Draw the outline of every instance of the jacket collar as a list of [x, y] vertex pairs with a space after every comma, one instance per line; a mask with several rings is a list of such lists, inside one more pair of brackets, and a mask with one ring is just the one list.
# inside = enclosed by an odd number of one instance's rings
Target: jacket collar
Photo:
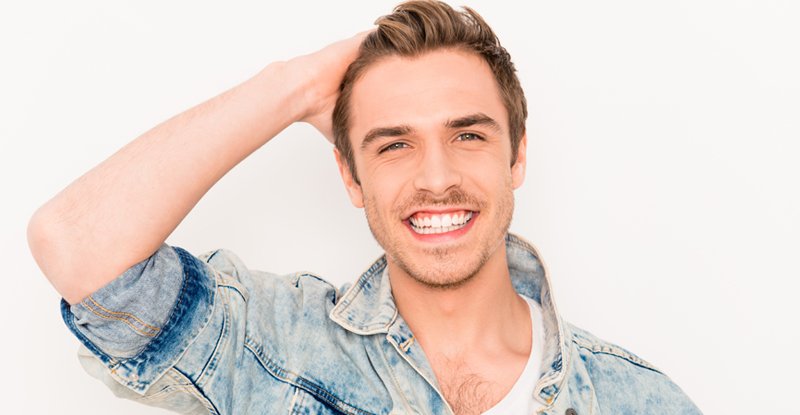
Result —
[[[507, 261], [512, 284], [518, 293], [532, 299], [540, 304], [543, 315], [544, 333], [543, 357], [539, 382], [533, 392], [544, 404], [551, 404], [562, 387], [565, 376], [565, 362], [570, 362], [568, 336], [565, 332], [565, 327], [553, 301], [552, 289], [545, 266], [533, 245], [520, 237], [510, 233], [506, 237]], [[349, 287], [331, 311], [330, 318], [345, 329], [359, 335], [389, 333], [391, 327], [398, 319], [398, 313], [393, 298], [384, 255], [372, 264], [353, 285]]]

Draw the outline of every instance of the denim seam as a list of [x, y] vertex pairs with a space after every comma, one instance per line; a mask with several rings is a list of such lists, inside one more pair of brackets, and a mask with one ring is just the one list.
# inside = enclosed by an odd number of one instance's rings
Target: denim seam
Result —
[[[179, 259], [181, 266], [181, 270], [180, 274], [182, 277], [181, 286], [178, 292], [177, 298], [171, 308], [165, 323], [165, 326], [170, 322], [181, 305], [189, 282], [186, 268], [182, 261]], [[159, 339], [159, 336], [155, 336], [152, 341], [145, 346], [138, 354], [130, 358], [124, 360], [124, 365], [128, 362], [132, 362], [134, 366], [138, 366], [143, 363], [145, 359], [142, 359], [141, 356], [153, 343]], [[173, 249], [178, 256], [180, 259], [180, 254]], [[159, 334], [164, 333], [160, 331]]]
[[315, 383], [303, 377], [298, 374], [280, 367], [270, 358], [264, 355], [263, 348], [254, 342], [250, 337], [246, 337], [244, 347], [250, 351], [265, 370], [278, 380], [301, 389], [327, 405], [348, 415], [375, 415], [360, 409], [339, 398]]
[[302, 402], [302, 397], [298, 403], [298, 397], [300, 393], [300, 388], [293, 385], [289, 385], [294, 389], [294, 393], [292, 394], [292, 398], [289, 405], [289, 411], [290, 415], [299, 413], [298, 410], [301, 406], [297, 404]]
[[229, 335], [230, 330], [229, 313], [229, 304], [227, 300], [227, 296], [222, 294], [218, 288], [217, 293], [217, 297], [220, 299], [222, 308], [222, 326], [220, 332], [220, 334], [208, 359], [197, 377], [197, 385], [205, 383], [203, 378], [212, 378], [219, 361], [219, 351], [223, 342], [225, 342]]
[[152, 394], [147, 394], [135, 400], [149, 405], [156, 405], [155, 401], [161, 400], [163, 397], [167, 397], [175, 392], [181, 392], [190, 395], [198, 400], [213, 415], [220, 415], [214, 406], [203, 394], [198, 392], [197, 387], [183, 374], [175, 368], [172, 368], [165, 373], [165, 377], [169, 378], [172, 382], [162, 389]]
[[385, 257], [381, 257], [379, 260], [369, 267], [356, 282], [343, 296], [341, 302], [337, 306], [344, 308], [350, 305], [355, 298], [363, 289], [367, 282], [373, 278], [376, 270], [385, 266], [386, 262]]
[[416, 339], [414, 335], [408, 338], [408, 339], [401, 343], [399, 345], [403, 351], [407, 353], [410, 347], [412, 346]]
[[[402, 398], [406, 408], [413, 411], [413, 406], [404, 392], [400, 382], [395, 375], [394, 369], [388, 360], [382, 346], [385, 339], [381, 337], [375, 336], [375, 341], [378, 347], [378, 351], [387, 369], [390, 378], [394, 386], [398, 393]], [[369, 357], [369, 353], [367, 355], [371, 365], [373, 363]], [[418, 413], [416, 410], [414, 413]]]
[[188, 391], [199, 400], [211, 413], [211, 415], [220, 415], [220, 412], [215, 405], [212, 400], [208, 398], [202, 388], [199, 387], [196, 383], [192, 381], [190, 377], [174, 366], [170, 368], [176, 373], [181, 376], [192, 386]]
[[108, 354], [107, 354], [94, 344], [78, 327], [75, 321], [75, 317], [69, 308], [71, 307], [63, 298], [61, 301], [62, 318], [70, 330], [86, 348], [104, 364], [109, 369], [111, 374], [113, 374], [115, 379], [119, 378], [116, 374], [116, 370], [120, 365], [120, 361], [116, 358]]
[[573, 342], [578, 346], [596, 354], [602, 354], [611, 355], [625, 360], [640, 367], [654, 371], [658, 373], [663, 374], [659, 369], [645, 360], [637, 356], [627, 352], [611, 344], [598, 344], [583, 338], [578, 335], [573, 335]]
[[366, 326], [363, 325], [356, 327], [352, 320], [352, 314], [345, 315], [345, 311], [351, 306], [352, 302], [364, 289], [365, 285], [371, 281], [375, 277], [378, 270], [383, 270], [386, 266], [386, 259], [384, 254], [361, 275], [354, 285], [349, 288], [342, 296], [340, 301], [334, 307], [329, 314], [329, 318], [341, 326], [356, 334], [363, 335], [369, 335], [383, 333], [387, 331], [397, 318], [398, 311], [396, 308], [390, 321], [384, 324], [377, 324]]
[[[564, 383], [567, 382], [567, 374], [571, 368], [572, 362], [564, 360], [572, 360], [570, 359], [564, 359], [564, 355], [561, 353], [561, 370], [549, 373], [552, 375], [541, 378], [534, 389], [534, 392], [541, 397], [541, 393], [548, 387], [552, 386], [555, 390], [555, 392], [545, 400], [546, 404], [545, 409], [549, 409], [553, 407], [557, 399], [564, 387]], [[539, 383], [542, 387], [538, 388]]]
[[233, 277], [225, 274], [219, 273], [217, 283], [218, 287], [225, 287], [231, 290], [236, 292], [245, 302], [249, 302], [249, 295], [244, 293], [245, 289], [236, 283], [238, 282]]
[[[176, 324], [176, 313], [180, 311], [183, 315], [187, 310], [182, 310], [185, 298], [194, 277], [190, 276], [184, 260], [190, 261], [195, 259], [189, 253], [177, 247], [172, 247], [179, 258], [181, 266], [181, 274], [182, 278], [181, 285], [175, 302], [172, 307], [164, 327], [165, 329], [171, 324]], [[135, 356], [124, 360], [122, 364], [128, 371], [133, 372], [133, 368], [139, 367], [150, 359], [152, 354], [164, 347], [158, 343], [163, 342], [162, 336], [164, 332], [163, 330], [155, 337]], [[213, 279], [212, 297], [210, 301], [211, 311], [206, 314], [199, 328], [195, 334], [195, 337], [207, 327], [216, 306], [216, 279]], [[152, 383], [148, 382], [144, 383], [140, 382], [138, 378], [133, 381], [125, 379], [125, 384], [136, 389], [147, 389]], [[177, 357], [174, 357], [175, 361], [169, 367], [177, 369], [176, 364], [182, 354], [185, 353], [189, 346], [186, 346]], [[201, 264], [206, 265], [205, 262], [199, 261]], [[183, 317], [189, 318], [187, 313]]]
[[551, 299], [551, 305], [553, 310], [558, 331], [557, 332], [559, 339], [558, 345], [561, 362], [561, 366], [560, 370], [550, 371], [541, 378], [537, 384], [534, 391], [538, 396], [547, 388], [552, 386], [556, 390], [547, 400], [547, 408], [551, 407], [562, 390], [567, 379], [566, 375], [572, 363], [568, 337], [573, 337], [561, 317], [554, 302], [552, 300], [552, 286], [546, 264], [541, 258], [539, 252], [532, 243], [517, 235], [508, 232], [506, 238], [507, 244], [527, 252], [536, 259], [542, 270], [542, 274]]
[[[135, 315], [125, 312], [112, 311], [104, 307], [95, 300], [92, 296], [89, 296], [80, 303], [93, 314], [105, 320], [116, 320], [128, 325], [131, 329], [140, 334], [147, 337], [153, 337], [157, 335], [160, 330], [159, 328], [146, 323]], [[132, 322], [136, 322], [144, 328], [139, 328]], [[98, 308], [105, 313], [105, 315], [97, 311]]]
[[307, 271], [301, 271], [294, 274], [298, 282], [300, 279], [300, 277], [307, 277], [318, 281], [332, 288], [336, 293], [337, 288], [327, 280], [311, 272]]

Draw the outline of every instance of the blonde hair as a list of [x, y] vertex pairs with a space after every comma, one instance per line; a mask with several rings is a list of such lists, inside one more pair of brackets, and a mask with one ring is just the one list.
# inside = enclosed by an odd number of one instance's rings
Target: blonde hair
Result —
[[415, 0], [397, 5], [391, 14], [383, 16], [376, 20], [377, 29], [366, 37], [360, 46], [358, 57], [348, 67], [340, 87], [340, 93], [333, 112], [333, 129], [335, 146], [347, 163], [354, 180], [359, 183], [354, 161], [352, 144], [348, 136], [349, 102], [354, 84], [370, 65], [387, 56], [416, 57], [435, 50], [451, 48], [476, 53], [486, 61], [493, 73], [509, 118], [509, 131], [512, 154], [511, 165], [515, 163], [520, 141], [525, 132], [525, 121], [527, 117], [526, 101], [509, 54], [489, 26], [478, 13], [466, 6], [459, 12], [441, 1]]

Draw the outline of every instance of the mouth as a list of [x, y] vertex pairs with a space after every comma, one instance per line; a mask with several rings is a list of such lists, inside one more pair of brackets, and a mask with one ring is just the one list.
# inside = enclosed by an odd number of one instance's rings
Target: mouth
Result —
[[453, 233], [462, 230], [466, 230], [472, 223], [474, 217], [477, 216], [478, 212], [466, 210], [453, 210], [440, 212], [423, 211], [417, 212], [410, 216], [406, 221], [409, 228], [417, 235], [437, 235]]

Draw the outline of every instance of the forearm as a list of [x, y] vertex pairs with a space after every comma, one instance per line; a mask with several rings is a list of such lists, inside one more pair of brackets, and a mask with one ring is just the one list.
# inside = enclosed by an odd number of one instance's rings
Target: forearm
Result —
[[71, 184], [36, 212], [29, 225], [29, 243], [34, 256], [45, 275], [68, 302], [75, 303], [112, 280], [132, 265], [151, 255], [165, 240], [212, 185], [237, 164], [302, 115], [298, 100], [301, 89], [288, 75], [285, 64], [272, 64], [251, 79], [212, 99], [170, 119], [142, 135]]

